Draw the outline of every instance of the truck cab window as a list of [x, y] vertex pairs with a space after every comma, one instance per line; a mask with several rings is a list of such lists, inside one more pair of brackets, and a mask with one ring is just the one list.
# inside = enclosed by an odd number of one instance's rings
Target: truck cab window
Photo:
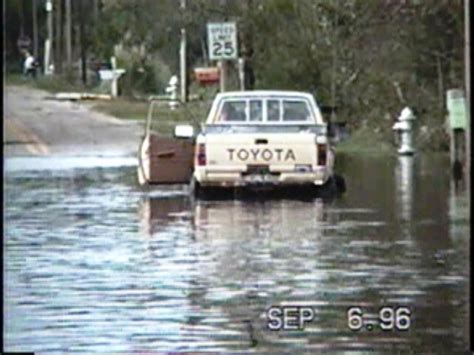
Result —
[[227, 101], [223, 103], [220, 115], [220, 121], [225, 122], [246, 122], [246, 112], [245, 114], [246, 102], [244, 101]]
[[262, 105], [262, 101], [260, 100], [251, 100], [249, 101], [250, 107], [250, 121], [257, 121], [261, 122], [263, 119]]
[[267, 103], [267, 120], [272, 122], [276, 122], [280, 121], [280, 101], [276, 100], [268, 100]]
[[283, 121], [306, 121], [311, 118], [309, 110], [306, 102], [302, 101], [292, 101], [285, 100], [283, 103]]

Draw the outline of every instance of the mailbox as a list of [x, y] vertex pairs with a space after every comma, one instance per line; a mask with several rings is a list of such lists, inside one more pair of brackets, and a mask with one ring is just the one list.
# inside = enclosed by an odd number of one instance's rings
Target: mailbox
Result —
[[197, 82], [203, 85], [210, 84], [215, 84], [219, 82], [220, 78], [220, 73], [219, 68], [215, 67], [201, 67], [199, 68], [195, 68], [194, 71], [195, 78]]

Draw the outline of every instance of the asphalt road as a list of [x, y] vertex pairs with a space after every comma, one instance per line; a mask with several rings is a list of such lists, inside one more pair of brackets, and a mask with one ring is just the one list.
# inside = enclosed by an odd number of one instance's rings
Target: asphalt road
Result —
[[93, 111], [85, 103], [65, 101], [57, 101], [47, 98], [51, 96], [47, 92], [21, 86], [6, 86], [5, 90], [4, 103], [4, 153], [6, 157], [21, 156], [46, 156], [50, 155], [71, 156], [135, 156], [143, 129], [141, 122], [122, 120]]

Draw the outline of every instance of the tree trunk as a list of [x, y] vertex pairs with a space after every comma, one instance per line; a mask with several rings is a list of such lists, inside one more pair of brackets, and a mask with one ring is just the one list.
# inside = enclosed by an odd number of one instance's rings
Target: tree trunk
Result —
[[[466, 178], [467, 196], [470, 196], [471, 186], [471, 106], [470, 98], [471, 86], [470, 61], [470, 11], [469, 7], [470, 3], [468, 0], [464, 0], [465, 40], [464, 56], [465, 74], [465, 96], [467, 120], [466, 139], [466, 149], [467, 165], [465, 170], [467, 173]], [[471, 211], [471, 200], [468, 198], [468, 211]], [[470, 325], [466, 333], [466, 334], [470, 334]], [[469, 308], [468, 311], [471, 315], [474, 314]], [[465, 339], [469, 339], [469, 335], [467, 335]]]
[[55, 47], [54, 45], [55, 53], [55, 70], [58, 75], [62, 72], [62, 63], [63, 59], [62, 54], [63, 54], [62, 45], [62, 33], [61, 29], [62, 25], [62, 0], [55, 0], [55, 7], [56, 12], [55, 13], [56, 34]]
[[20, 37], [23, 37], [24, 35], [24, 15], [24, 11], [23, 0], [20, 0], [19, 13], [20, 31]]
[[205, 39], [201, 36], [200, 35], [200, 40], [202, 55], [205, 66], [209, 66], [209, 62], [207, 48], [206, 49]]
[[80, 34], [80, 24], [75, 24], [73, 27], [73, 40], [72, 57], [73, 63], [77, 63], [78, 58], [80, 58], [81, 51], [80, 44], [80, 39], [81, 41]]
[[84, 18], [85, 14], [84, 7], [84, 2], [85, 1], [81, 0], [79, 4], [80, 8], [80, 22], [79, 26], [80, 48], [81, 65], [82, 81], [85, 86], [87, 82], [87, 68], [86, 45], [85, 33], [84, 22]]
[[332, 108], [330, 117], [330, 121], [333, 122], [335, 121], [335, 117], [336, 97], [336, 70], [337, 60], [336, 43], [335, 39], [332, 44], [332, 53], [331, 84], [331, 102]]
[[93, 0], [93, 12], [94, 24], [97, 25], [97, 23], [99, 15], [99, 0]]
[[33, 54], [36, 60], [37, 58], [38, 60], [38, 35], [37, 16], [37, 0], [33, 0], [32, 5], [33, 25]]
[[65, 16], [64, 31], [65, 35], [64, 37], [65, 41], [65, 45], [66, 57], [68, 69], [70, 69], [72, 62], [72, 41], [71, 36], [72, 38], [71, 8], [71, 0], [65, 0]]
[[438, 95], [439, 107], [440, 113], [444, 113], [444, 106], [445, 108], [444, 101], [444, 80], [443, 76], [441, 59], [440, 55], [437, 55], [437, 60], [436, 64], [437, 64], [438, 85]]
[[[247, 25], [242, 36], [242, 54], [241, 54], [244, 59], [244, 78], [245, 76], [244, 89], [247, 90], [253, 90], [255, 85], [255, 75], [252, 61], [254, 52], [253, 43], [253, 36], [250, 27], [247, 21]], [[244, 15], [246, 19], [248, 19], [252, 10], [252, 0], [247, 0], [244, 4], [245, 8]]]
[[333, 28], [331, 38], [332, 36], [332, 48], [331, 52], [332, 57], [331, 80], [331, 102], [332, 108], [330, 118], [330, 122], [334, 122], [336, 118], [335, 116], [336, 98], [337, 63], [338, 56], [337, 55], [337, 46], [339, 42], [338, 30], [338, 15], [336, 11], [332, 28]]

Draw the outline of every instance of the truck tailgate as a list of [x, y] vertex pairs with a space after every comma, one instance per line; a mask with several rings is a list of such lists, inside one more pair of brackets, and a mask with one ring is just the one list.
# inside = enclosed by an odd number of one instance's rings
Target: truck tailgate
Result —
[[263, 134], [253, 133], [239, 133], [234, 135], [224, 134], [210, 134], [206, 135], [206, 151], [208, 168], [214, 170], [236, 170], [245, 171], [248, 166], [257, 165], [268, 166], [272, 171], [281, 170], [294, 169], [295, 165], [314, 165], [316, 161], [315, 133], [289, 133], [283, 134], [279, 133], [275, 134], [267, 133]]

